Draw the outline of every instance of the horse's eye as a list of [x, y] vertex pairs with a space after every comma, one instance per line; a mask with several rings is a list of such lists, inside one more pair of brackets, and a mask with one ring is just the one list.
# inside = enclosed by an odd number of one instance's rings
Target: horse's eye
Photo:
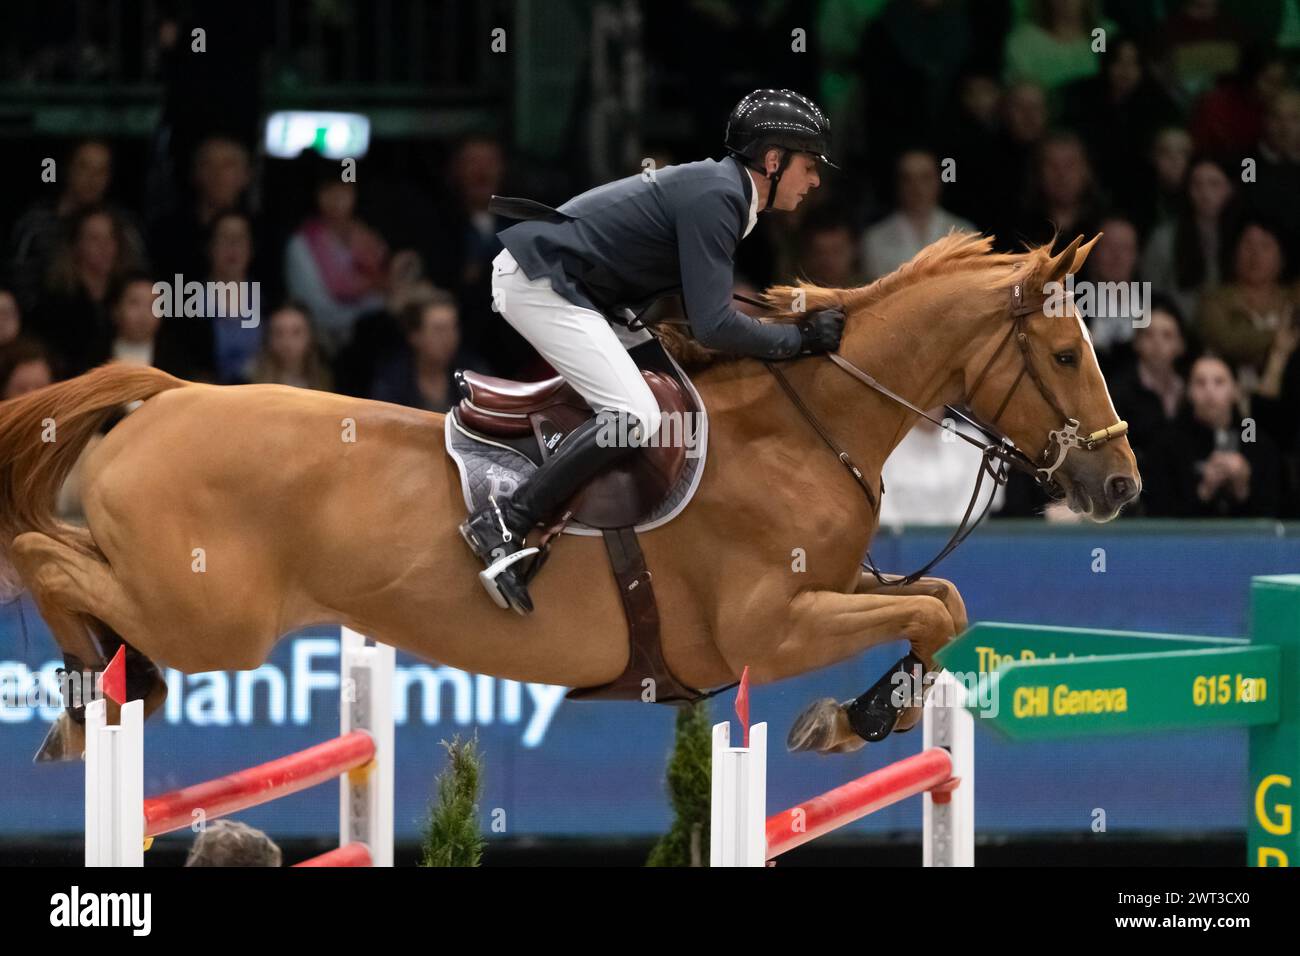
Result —
[[1070, 367], [1077, 365], [1077, 354], [1071, 350], [1065, 351], [1054, 353], [1054, 358], [1058, 365]]

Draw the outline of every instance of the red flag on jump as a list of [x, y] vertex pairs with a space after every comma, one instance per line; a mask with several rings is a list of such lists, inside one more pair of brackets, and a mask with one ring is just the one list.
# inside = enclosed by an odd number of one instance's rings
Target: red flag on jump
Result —
[[119, 704], [124, 704], [126, 700], [126, 676], [124, 652], [126, 645], [120, 645], [112, 660], [102, 674], [101, 689], [104, 696]]
[[749, 747], [749, 683], [748, 679], [749, 669], [747, 664], [743, 671], [739, 684], [735, 701], [735, 710], [743, 729], [743, 741], [742, 746]]

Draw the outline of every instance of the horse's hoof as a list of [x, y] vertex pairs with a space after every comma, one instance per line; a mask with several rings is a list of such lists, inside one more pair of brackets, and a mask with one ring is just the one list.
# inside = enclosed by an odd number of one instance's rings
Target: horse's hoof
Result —
[[85, 732], [84, 725], [71, 719], [65, 711], [53, 722], [47, 734], [33, 759], [36, 763], [43, 762], [66, 761], [83, 759], [85, 745]]
[[820, 753], [848, 753], [861, 748], [866, 742], [854, 734], [842, 705], [831, 698], [825, 698], [812, 704], [795, 719], [787, 738], [787, 747], [790, 752], [810, 751]]

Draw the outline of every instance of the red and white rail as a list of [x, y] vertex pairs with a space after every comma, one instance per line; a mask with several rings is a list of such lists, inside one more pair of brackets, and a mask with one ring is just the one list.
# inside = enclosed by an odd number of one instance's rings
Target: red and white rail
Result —
[[875, 771], [768, 818], [766, 807], [766, 723], [751, 726], [748, 747], [730, 747], [730, 722], [715, 725], [713, 735], [711, 834], [711, 866], [762, 866], [779, 855], [916, 794], [924, 794], [923, 825], [923, 865], [928, 866], [972, 866], [974, 846], [973, 756], [974, 718], [963, 706], [964, 688], [944, 672], [935, 683], [926, 701], [922, 752]]
[[394, 751], [393, 688], [395, 652], [389, 645], [367, 645], [364, 637], [344, 627], [341, 644], [341, 732], [338, 738], [245, 770], [146, 799], [143, 794], [143, 703], [135, 700], [121, 707], [120, 725], [107, 725], [105, 700], [96, 700], [86, 707], [85, 810], [86, 866], [142, 866], [146, 839], [191, 826], [197, 819], [212, 820], [340, 778], [340, 848], [298, 865], [303, 866], [393, 866]]

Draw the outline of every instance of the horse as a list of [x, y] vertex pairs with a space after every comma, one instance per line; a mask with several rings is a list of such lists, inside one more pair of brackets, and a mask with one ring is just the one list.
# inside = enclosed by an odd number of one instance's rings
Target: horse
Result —
[[[456, 467], [445, 451], [442, 415], [358, 398], [275, 385], [217, 386], [187, 382], [158, 370], [109, 364], [0, 405], [0, 581], [11, 594], [27, 588], [72, 669], [100, 669], [120, 643], [128, 648], [128, 695], [156, 710], [166, 693], [159, 666], [186, 673], [257, 668], [284, 634], [307, 627], [340, 624], [428, 660], [499, 678], [580, 687], [604, 684], [623, 672], [630, 652], [623, 611], [597, 537], [565, 536], [532, 586], [538, 609], [527, 619], [497, 607], [481, 591], [476, 560], [456, 533], [465, 508]], [[679, 516], [641, 536], [661, 608], [663, 656], [674, 675], [694, 688], [734, 682], [747, 665], [753, 684], [769, 683], [846, 661], [875, 645], [904, 638], [927, 671], [936, 668], [934, 654], [968, 626], [958, 588], [940, 577], [884, 585], [860, 566], [877, 523], [881, 465], [918, 417], [823, 356], [782, 362], [785, 383], [859, 467], [855, 482], [765, 364], [745, 357], [713, 361], [692, 379], [710, 416], [710, 452], [693, 501]], [[1089, 427], [1117, 421], [1085, 327], [1069, 305], [1063, 319], [1045, 314], [1049, 285], [1080, 269], [1094, 243], [1076, 239], [1055, 256], [1047, 246], [996, 254], [988, 238], [952, 232], [889, 276], [861, 288], [779, 287], [766, 293], [772, 304], [802, 298], [807, 309], [842, 307], [847, 316], [838, 358], [867, 370], [920, 409], [960, 401], [1028, 453], [1049, 459], [1064, 413]], [[1141, 490], [1135, 458], [1123, 435], [1068, 453], [1054, 474], [1075, 510], [1106, 521]], [[787, 742], [791, 749], [840, 754], [865, 745], [847, 702], [815, 701], [796, 719]], [[55, 517], [55, 493], [92, 436], [128, 403], [137, 403], [84, 458], [84, 528]], [[70, 759], [81, 754], [81, 726], [64, 711], [41, 748], [42, 759]], [[907, 730], [920, 719], [921, 707], [896, 710], [884, 732]], [[1020, 349], [1002, 349], [1014, 329]], [[1037, 387], [1018, 387], [1028, 372]]]

